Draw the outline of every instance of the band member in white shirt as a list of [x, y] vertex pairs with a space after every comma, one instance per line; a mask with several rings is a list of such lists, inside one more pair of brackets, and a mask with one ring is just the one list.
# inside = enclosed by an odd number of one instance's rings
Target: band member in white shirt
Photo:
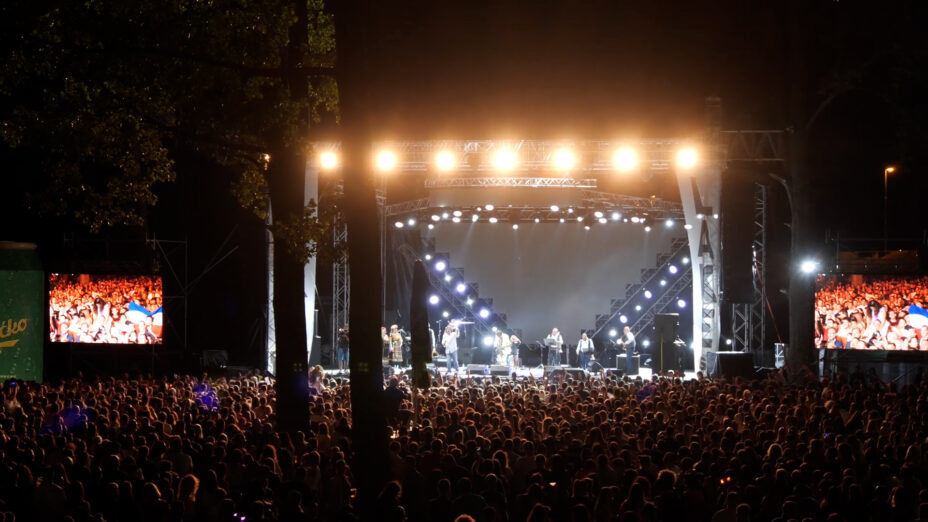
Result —
[[636, 346], [636, 342], [635, 337], [628, 326], [623, 327], [623, 335], [617, 343], [619, 347], [624, 349], [626, 354], [626, 368], [628, 376], [632, 374], [632, 357], [634, 354]]
[[497, 330], [494, 345], [496, 357], [496, 364], [510, 366], [511, 362], [511, 344], [509, 336], [505, 334], [502, 330]]
[[442, 340], [442, 344], [445, 349], [445, 353], [447, 362], [447, 369], [450, 373], [452, 366], [456, 373], [459, 369], [457, 340], [459, 336], [459, 330], [457, 324], [453, 322], [446, 326]]
[[549, 365], [561, 365], [561, 351], [563, 344], [563, 338], [559, 332], [558, 328], [554, 327], [549, 335], [545, 339], [545, 345], [548, 349], [548, 356], [547, 361]]
[[586, 332], [583, 332], [581, 338], [577, 344], [576, 352], [579, 357], [579, 368], [587, 370], [594, 352], [594, 347], [593, 340], [589, 338]]

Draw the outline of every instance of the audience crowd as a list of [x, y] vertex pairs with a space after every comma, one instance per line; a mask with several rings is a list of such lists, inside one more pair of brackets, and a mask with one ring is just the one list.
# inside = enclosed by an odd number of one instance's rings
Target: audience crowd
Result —
[[[874, 374], [818, 379], [806, 375], [802, 385], [789, 384], [780, 372], [755, 381], [602, 378], [558, 381], [481, 379], [444, 381], [437, 377], [432, 388], [420, 395], [417, 417], [404, 376], [390, 378], [382, 402], [392, 430], [390, 457], [394, 478], [377, 497], [378, 520], [575, 521], [903, 521], [928, 519], [928, 380], [898, 388], [883, 383]], [[73, 379], [58, 385], [5, 383], [0, 424], [0, 520], [75, 521], [137, 521], [357, 520], [356, 480], [365, 465], [351, 459], [349, 382], [318, 375], [309, 429], [294, 435], [277, 432], [273, 383], [254, 377], [208, 379], [204, 377]]]
[[921, 310], [928, 306], [928, 277], [897, 278], [891, 277], [876, 280], [859, 276], [852, 279], [845, 279], [838, 276], [821, 276], [815, 298], [815, 333], [817, 346], [827, 348], [873, 350], [915, 350], [928, 351], [928, 315], [909, 313], [912, 305]]
[[104, 343], [123, 344], [154, 344], [161, 342], [162, 328], [162, 284], [160, 278], [144, 276], [124, 277], [81, 275], [52, 274], [49, 286], [49, 339], [54, 342]]

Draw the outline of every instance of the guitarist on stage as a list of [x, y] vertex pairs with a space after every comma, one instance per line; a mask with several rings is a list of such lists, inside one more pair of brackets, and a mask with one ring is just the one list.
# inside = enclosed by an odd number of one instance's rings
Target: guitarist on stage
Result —
[[621, 349], [624, 349], [626, 354], [626, 375], [632, 375], [632, 357], [634, 354], [636, 346], [636, 342], [635, 337], [628, 326], [623, 327], [623, 333], [620, 339], [616, 341], [616, 345]]

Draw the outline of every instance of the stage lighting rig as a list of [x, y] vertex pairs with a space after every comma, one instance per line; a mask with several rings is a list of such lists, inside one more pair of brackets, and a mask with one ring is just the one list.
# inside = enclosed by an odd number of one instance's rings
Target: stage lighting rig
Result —
[[327, 151], [320, 154], [319, 161], [320, 166], [323, 170], [330, 171], [335, 169], [338, 165], [338, 159], [336, 153], [332, 151]]

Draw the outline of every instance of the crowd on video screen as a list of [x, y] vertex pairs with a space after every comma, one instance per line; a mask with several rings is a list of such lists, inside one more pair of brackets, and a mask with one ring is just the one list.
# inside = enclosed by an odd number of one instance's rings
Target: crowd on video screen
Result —
[[159, 344], [162, 339], [162, 282], [159, 277], [141, 276], [124, 277], [87, 275], [51, 274], [49, 282], [49, 339], [54, 342], [121, 344]]
[[817, 281], [815, 300], [815, 337], [817, 347], [835, 349], [928, 351], [928, 276], [867, 276], [857, 275], [821, 275]]

